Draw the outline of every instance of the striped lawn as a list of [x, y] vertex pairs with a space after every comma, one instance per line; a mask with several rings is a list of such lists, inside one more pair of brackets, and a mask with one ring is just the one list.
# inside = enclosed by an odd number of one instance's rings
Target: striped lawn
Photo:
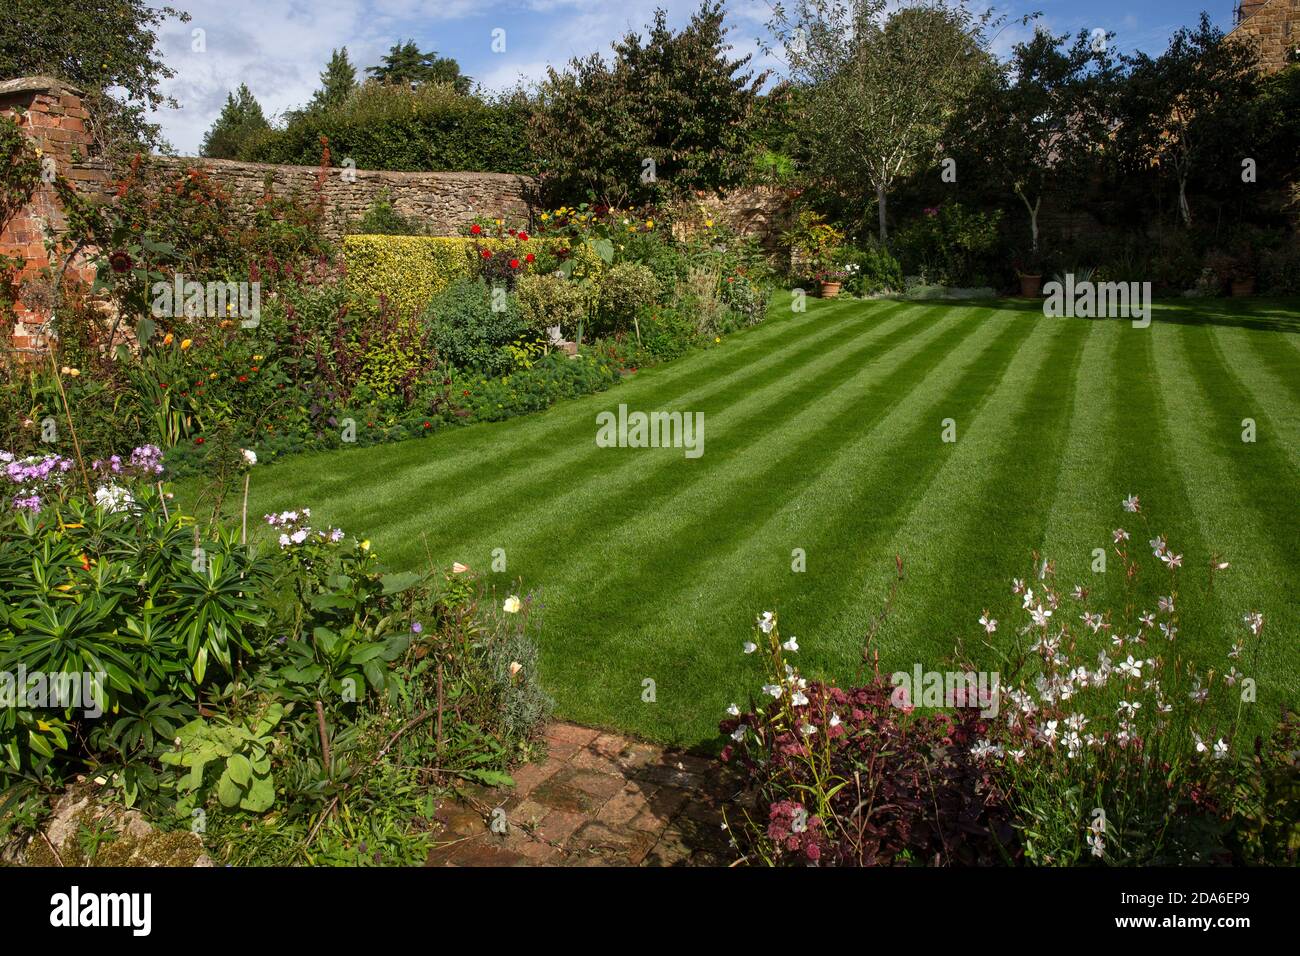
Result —
[[[815, 301], [804, 314], [791, 314], [784, 299], [766, 324], [668, 365], [640, 372], [606, 393], [569, 402], [546, 413], [400, 444], [295, 457], [255, 471], [253, 513], [308, 505], [317, 519], [369, 537], [389, 567], [408, 568], [457, 560], [486, 571], [495, 548], [506, 551], [507, 572], [489, 575], [502, 595], [522, 586], [542, 593], [542, 676], [563, 717], [683, 744], [710, 739], [728, 702], [744, 702], [759, 680], [756, 662], [739, 653], [757, 612], [774, 608], [799, 642], [805, 672], [848, 682], [860, 673], [863, 641], [890, 587], [895, 553], [905, 560], [906, 580], [874, 644], [884, 670], [945, 666], [959, 640], [976, 659], [993, 659], [975, 622], [984, 606], [1010, 622], [1009, 580], [1027, 574], [1035, 549], [1055, 560], [1061, 585], [1084, 583], [1102, 598], [1122, 595], [1118, 572], [1092, 573], [1092, 553], [1122, 524], [1139, 544], [1161, 531], [1186, 558], [1179, 593], [1184, 651], [1221, 671], [1245, 610], [1265, 613], [1267, 642], [1256, 666], [1260, 721], [1300, 695], [1297, 520], [1300, 504], [1300, 313], [1296, 303], [1181, 302], [1158, 307], [1150, 329], [1124, 322], [1054, 319], [1015, 303], [960, 306], [897, 302]], [[632, 410], [704, 412], [705, 454], [689, 461], [679, 449], [608, 449], [595, 446], [596, 415], [623, 402]], [[1139, 493], [1150, 520], [1121, 513], [1120, 500]], [[1209, 586], [1208, 567], [1215, 553], [1233, 565]], [[1256, 421], [1257, 442], [1240, 440], [1244, 418]], [[941, 442], [942, 421], [956, 421], [957, 442]], [[1149, 595], [1168, 585], [1148, 564]], [[807, 554], [806, 572], [791, 571], [796, 547]], [[654, 681], [654, 702], [644, 700], [646, 678]]]

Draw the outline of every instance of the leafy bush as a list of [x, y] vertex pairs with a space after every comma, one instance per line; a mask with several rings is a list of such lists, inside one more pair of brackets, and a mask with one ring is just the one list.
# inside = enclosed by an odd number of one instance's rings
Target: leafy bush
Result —
[[392, 203], [391, 195], [385, 189], [370, 205], [362, 217], [348, 225], [347, 232], [351, 234], [368, 235], [420, 235], [423, 231], [420, 225], [411, 221], [396, 210]]
[[987, 732], [987, 722], [969, 708], [952, 715], [921, 716], [892, 703], [894, 689], [878, 675], [870, 684], [847, 691], [803, 678], [787, 657], [797, 651], [797, 641], [781, 639], [775, 613], [760, 616], [754, 640], [745, 644], [746, 653], [759, 653], [765, 665], [764, 702], [741, 712], [734, 704], [719, 728], [730, 737], [721, 759], [739, 768], [748, 798], [740, 811], [726, 814], [728, 828], [747, 861], [772, 865], [811, 863], [822, 865], [992, 864], [1013, 858], [1014, 836], [1007, 807], [993, 779], [970, 754], [971, 745]]
[[901, 265], [888, 250], [873, 240], [862, 247], [848, 247], [842, 251], [842, 264], [848, 275], [844, 284], [845, 291], [860, 296], [876, 293], [901, 291], [904, 286], [904, 279]]
[[564, 335], [573, 335], [578, 325], [586, 316], [582, 294], [576, 285], [561, 277], [547, 274], [522, 275], [516, 286], [516, 293], [521, 319], [534, 334], [545, 335], [548, 329], [558, 327]]
[[[1237, 733], [1246, 677], [1236, 669], [1256, 660], [1265, 620], [1255, 612], [1245, 613], [1242, 633], [1228, 651], [1223, 666], [1201, 673], [1179, 657], [1178, 569], [1183, 561], [1163, 535], [1155, 534], [1148, 543], [1161, 573], [1156, 595], [1137, 585], [1143, 578], [1126, 529], [1116, 528], [1112, 537], [1125, 588], [1124, 611], [1097, 606], [1084, 585], [1060, 594], [1041, 557], [1035, 556], [1035, 568], [1047, 571], [1011, 583], [1026, 622], [1010, 631], [1015, 636], [1001, 669], [1004, 720], [974, 750], [983, 766], [1001, 773], [1030, 864], [1069, 865], [1099, 860], [1120, 865], [1199, 864], [1220, 861], [1225, 847], [1203, 804], [1232, 799], [1233, 787], [1200, 788], [1199, 781], [1216, 778], [1211, 765], [1243, 751]], [[1125, 499], [1125, 510], [1145, 521], [1145, 515], [1136, 496]], [[996, 631], [999, 622], [986, 611], [980, 622], [986, 631]]]
[[995, 285], [1000, 268], [1001, 253], [998, 227], [1002, 217], [1001, 209], [990, 214], [973, 210], [954, 202], [926, 210], [924, 214], [899, 228], [894, 235], [894, 247], [906, 274], [924, 274], [932, 281], [951, 286], [976, 287]]
[[654, 303], [658, 294], [659, 286], [654, 273], [641, 263], [625, 262], [613, 265], [600, 277], [597, 304], [597, 320], [592, 331], [598, 334], [609, 334], [630, 329], [634, 320], [645, 307]]
[[529, 331], [516, 302], [507, 297], [500, 310], [494, 308], [492, 290], [479, 280], [460, 279], [454, 283], [431, 302], [422, 319], [429, 329], [429, 340], [444, 360], [463, 370], [474, 370], [493, 376], [506, 374], [512, 368], [512, 361], [503, 348]]

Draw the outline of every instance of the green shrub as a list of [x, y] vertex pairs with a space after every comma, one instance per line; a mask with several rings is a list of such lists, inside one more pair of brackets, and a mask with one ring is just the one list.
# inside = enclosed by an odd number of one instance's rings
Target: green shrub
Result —
[[848, 275], [844, 284], [845, 291], [859, 296], [882, 292], [900, 292], [904, 286], [902, 268], [897, 259], [885, 248], [872, 240], [862, 247], [850, 247], [843, 250], [843, 265]]
[[1265, 252], [1261, 258], [1260, 274], [1262, 290], [1272, 295], [1291, 296], [1300, 295], [1300, 239], [1292, 237], [1289, 242], [1285, 242], [1277, 248]]
[[516, 301], [508, 296], [504, 301], [505, 309], [494, 310], [492, 290], [478, 280], [461, 279], [454, 283], [431, 302], [422, 319], [429, 328], [429, 340], [443, 360], [463, 370], [475, 370], [491, 376], [505, 375], [515, 364], [505, 348], [528, 331]]
[[632, 327], [633, 321], [643, 309], [654, 303], [658, 295], [659, 285], [653, 272], [641, 263], [625, 262], [612, 266], [600, 277], [597, 301], [597, 320], [594, 331], [597, 335], [625, 331]]
[[557, 275], [523, 275], [518, 281], [515, 292], [517, 298], [521, 319], [530, 330], [538, 334], [546, 334], [548, 329], [559, 327], [564, 335], [572, 335], [585, 316], [585, 305], [581, 291], [575, 284]]
[[420, 235], [423, 231], [419, 224], [413, 222], [398, 212], [393, 205], [390, 194], [385, 189], [371, 204], [361, 218], [349, 224], [347, 230], [348, 234], [367, 235]]
[[930, 209], [898, 230], [894, 236], [894, 247], [906, 274], [924, 274], [930, 281], [952, 286], [975, 287], [994, 285], [1000, 268], [1001, 250], [998, 228], [1002, 215], [1001, 209], [990, 214], [968, 209], [958, 203], [946, 203], [936, 209]]

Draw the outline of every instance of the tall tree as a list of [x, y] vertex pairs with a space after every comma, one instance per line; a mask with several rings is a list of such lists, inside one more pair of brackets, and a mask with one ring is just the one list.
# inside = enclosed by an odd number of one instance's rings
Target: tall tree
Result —
[[591, 198], [615, 205], [650, 201], [695, 190], [718, 190], [739, 180], [745, 160], [744, 127], [764, 78], [746, 70], [751, 56], [731, 59], [722, 3], [705, 0], [684, 28], [675, 32], [668, 26], [666, 11], [659, 9], [643, 35], [631, 31], [614, 44], [609, 63], [598, 54], [571, 61], [566, 71], [549, 70], [531, 126], [531, 141], [549, 187], [559, 196]]
[[1196, 28], [1181, 27], [1173, 36], [1166, 51], [1155, 59], [1141, 52], [1129, 57], [1129, 75], [1120, 104], [1121, 123], [1118, 134], [1122, 155], [1139, 165], [1152, 166], [1171, 175], [1176, 186], [1179, 215], [1186, 227], [1191, 225], [1193, 218], [1187, 187], [1191, 177], [1231, 135], [1222, 135], [1236, 127], [1248, 113], [1259, 78], [1256, 53], [1249, 44], [1228, 38], [1202, 13]]
[[958, 122], [960, 134], [991, 171], [1023, 202], [1029, 216], [1032, 256], [1039, 253], [1038, 218], [1044, 196], [1067, 183], [1077, 183], [1088, 178], [1088, 163], [1107, 141], [1113, 126], [1110, 100], [1119, 80], [1119, 68], [1110, 53], [1108, 39], [1082, 31], [1068, 47], [1068, 35], [1055, 36], [1040, 27], [1029, 41], [1014, 45], [1011, 56], [975, 92]]
[[784, 50], [793, 81], [807, 90], [805, 134], [815, 155], [811, 173], [853, 202], [874, 194], [881, 242], [888, 241], [887, 201], [893, 186], [934, 160], [942, 135], [952, 117], [993, 62], [987, 50], [989, 28], [999, 22], [991, 10], [975, 14], [963, 0], [909, 0], [891, 11], [887, 0], [799, 0], [787, 10], [779, 5], [769, 27]]
[[472, 84], [471, 78], [462, 74], [457, 61], [452, 58], [439, 56], [435, 51], [421, 52], [413, 39], [394, 45], [382, 59], [380, 65], [368, 68], [368, 72], [372, 78], [382, 83], [409, 85], [413, 87], [433, 82], [450, 83], [459, 93], [468, 94]]
[[341, 105], [351, 94], [357, 85], [357, 73], [349, 58], [347, 47], [333, 51], [325, 70], [320, 75], [321, 86], [314, 94], [308, 106], [308, 110], [332, 108]]
[[51, 3], [46, 0], [6, 0], [0, 19], [0, 78], [47, 74], [68, 82], [88, 93], [99, 147], [113, 153], [161, 145], [159, 126], [146, 120], [150, 111], [176, 103], [160, 91], [160, 82], [175, 76], [175, 70], [167, 66], [158, 45], [157, 28], [171, 17], [188, 23], [190, 15], [167, 6], [155, 7], [145, 0], [78, 0], [74, 3]]
[[200, 155], [210, 158], [227, 159], [237, 158], [241, 147], [252, 134], [268, 129], [269, 125], [259, 104], [246, 84], [241, 84], [235, 92], [228, 95], [226, 103], [220, 115], [205, 136]]

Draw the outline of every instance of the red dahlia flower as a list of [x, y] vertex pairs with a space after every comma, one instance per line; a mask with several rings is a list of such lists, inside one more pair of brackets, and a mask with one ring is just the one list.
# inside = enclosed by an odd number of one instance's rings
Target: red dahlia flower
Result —
[[471, 226], [470, 231], [472, 235], [477, 235], [481, 234], [482, 230], [480, 225], [475, 224]]

